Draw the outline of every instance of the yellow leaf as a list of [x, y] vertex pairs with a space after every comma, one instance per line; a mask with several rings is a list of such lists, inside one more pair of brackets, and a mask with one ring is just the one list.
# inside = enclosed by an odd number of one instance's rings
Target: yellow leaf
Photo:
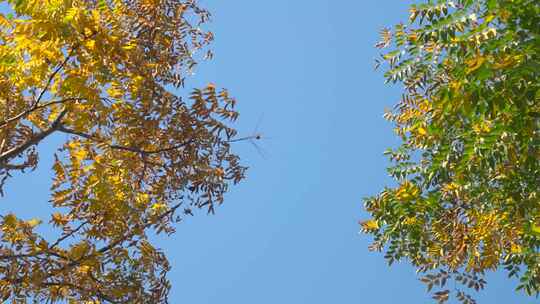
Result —
[[416, 199], [419, 195], [420, 194], [420, 190], [417, 186], [412, 183], [407, 181], [402, 184], [397, 190], [396, 194], [396, 198], [401, 201], [406, 202]]
[[32, 219], [26, 222], [26, 224], [32, 228], [36, 227], [37, 226], [43, 222], [39, 219], [35, 218], [33, 219]]
[[521, 253], [522, 249], [521, 248], [518, 244], [512, 243], [511, 248], [511, 252], [515, 254], [517, 254]]
[[404, 224], [408, 225], [412, 225], [416, 224], [418, 220], [417, 219], [416, 217], [406, 217], [406, 220], [405, 218]]
[[150, 196], [146, 193], [138, 193], [136, 197], [136, 202], [142, 205], [143, 205], [147, 204], [150, 200]]
[[73, 8], [68, 9], [65, 16], [64, 17], [63, 21], [66, 23], [68, 23], [72, 22], [75, 17], [78, 13], [79, 9], [75, 7], [71, 7]]
[[161, 210], [167, 207], [166, 206], [166, 205], [162, 203], [156, 203], [151, 206], [152, 211], [153, 210], [156, 211], [156, 212]]
[[538, 235], [540, 235], [540, 227], [535, 224], [534, 223], [531, 227], [532, 232], [533, 232]]
[[80, 259], [86, 254], [89, 249], [89, 247], [87, 243], [83, 242], [72, 247], [71, 251], [70, 252], [70, 256], [74, 259]]
[[65, 216], [60, 213], [57, 212], [52, 214], [52, 218], [51, 220], [54, 226], [61, 226], [67, 224], [69, 221], [69, 219]]
[[71, 154], [74, 158], [76, 158], [79, 162], [85, 159], [87, 155], [87, 151], [84, 149], [77, 149], [79, 150], [72, 151]]
[[106, 90], [109, 95], [113, 98], [119, 98], [123, 96], [124, 94], [124, 92], [118, 88], [114, 86], [112, 87], [111, 87]]
[[122, 49], [126, 50], [130, 50], [135, 48], [136, 46], [137, 45], [131, 42], [129, 42], [129, 43], [123, 46], [122, 45]]
[[368, 220], [360, 223], [362, 227], [365, 231], [374, 230], [375, 230], [379, 229], [379, 225], [378, 225], [377, 221], [373, 220]]
[[84, 274], [83, 275], [88, 273], [89, 272], [91, 268], [90, 267], [86, 265], [82, 265], [77, 268], [77, 272], [80, 274]]
[[85, 43], [85, 45], [88, 49], [92, 51], [95, 50], [96, 42], [95, 40], [87, 40]]
[[17, 223], [17, 219], [14, 214], [8, 214], [4, 216], [4, 223], [2, 223], [10, 228], [14, 228], [15, 227]]
[[482, 55], [478, 55], [466, 61], [467, 66], [466, 73], [469, 74], [475, 71], [482, 66], [482, 65], [485, 61], [485, 57], [481, 56]]

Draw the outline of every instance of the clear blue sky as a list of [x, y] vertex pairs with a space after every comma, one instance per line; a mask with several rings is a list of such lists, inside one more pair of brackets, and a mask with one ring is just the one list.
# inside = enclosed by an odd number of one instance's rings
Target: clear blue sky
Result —
[[[381, 254], [368, 252], [369, 237], [358, 234], [358, 220], [366, 217], [361, 198], [375, 193], [391, 182], [385, 171], [386, 161], [381, 152], [397, 143], [391, 131], [391, 125], [382, 119], [383, 109], [392, 105], [399, 98], [399, 88], [384, 86], [382, 76], [373, 70], [373, 59], [377, 54], [373, 47], [381, 27], [406, 19], [408, 1], [380, 0], [249, 1], [245, 0], [205, 1], [205, 5], [210, 8], [214, 16], [211, 28], [216, 35], [214, 60], [202, 65], [187, 86], [210, 82], [227, 88], [238, 98], [241, 115], [238, 128], [248, 136], [263, 115], [259, 130], [271, 139], [258, 142], [268, 155], [265, 159], [247, 142], [237, 144], [237, 150], [250, 168], [247, 180], [235, 187], [214, 216], [198, 215], [181, 224], [176, 235], [158, 242], [167, 252], [173, 267], [170, 277], [173, 284], [170, 303], [209, 304], [219, 303], [242, 304], [289, 304], [432, 303], [411, 267], [404, 263], [388, 267]], [[51, 155], [45, 154], [39, 171], [11, 180], [0, 211], [12, 210], [29, 216], [47, 212], [48, 173]], [[490, 276], [488, 289], [478, 297], [479, 303], [500, 304], [537, 303], [536, 299], [514, 293], [515, 281], [508, 281], [502, 273]]]

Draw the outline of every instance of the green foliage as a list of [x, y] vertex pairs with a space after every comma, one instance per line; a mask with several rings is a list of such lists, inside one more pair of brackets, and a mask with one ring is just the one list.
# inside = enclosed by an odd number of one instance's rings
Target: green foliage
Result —
[[[462, 0], [457, 1], [433, 1], [411, 6], [409, 22], [382, 31], [382, 38], [376, 47], [389, 49], [376, 64], [386, 67], [386, 81], [404, 84], [403, 97], [393, 110], [386, 113], [384, 117], [395, 124], [395, 132], [402, 140], [401, 147], [386, 152], [392, 163], [388, 173], [396, 179], [396, 186], [384, 189], [379, 195], [365, 199], [365, 206], [372, 218], [362, 223], [362, 231], [375, 236], [371, 249], [385, 251], [388, 262], [406, 258], [422, 273], [426, 274], [422, 279], [429, 287], [438, 286], [443, 289], [433, 295], [441, 303], [449, 299], [450, 290], [444, 289], [447, 281], [452, 279], [466, 288], [481, 290], [486, 282], [482, 279], [485, 271], [505, 268], [511, 276], [520, 277], [518, 287], [531, 296], [540, 293], [540, 2], [533, 0]], [[454, 295], [464, 303], [474, 303], [473, 299], [458, 288]]]

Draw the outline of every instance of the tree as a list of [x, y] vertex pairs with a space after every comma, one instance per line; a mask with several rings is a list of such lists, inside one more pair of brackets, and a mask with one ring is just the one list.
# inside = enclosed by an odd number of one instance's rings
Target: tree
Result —
[[187, 99], [175, 94], [183, 87], [184, 79], [203, 56], [195, 55], [206, 50], [213, 36], [200, 28], [208, 21], [209, 13], [192, 0], [6, 0], [12, 12], [0, 14], [0, 163], [1, 190], [9, 192], [9, 180], [13, 173], [34, 170], [39, 162], [37, 146], [56, 134], [65, 140], [55, 153], [50, 201], [54, 210], [50, 219], [43, 219], [59, 230], [58, 238], [48, 238], [35, 231], [42, 219], [20, 219], [14, 214], [6, 214], [0, 217], [0, 299], [21, 303], [31, 300], [39, 302], [100, 303], [166, 303], [170, 284], [165, 276], [170, 266], [163, 252], [152, 245], [147, 237], [155, 233], [173, 233], [175, 223], [199, 207], [213, 213], [216, 205], [221, 203], [229, 185], [243, 179], [245, 169], [229, 146], [236, 133], [228, 124], [236, 119], [235, 102], [225, 90], [219, 90], [213, 85], [193, 90]]
[[475, 303], [466, 292], [467, 288], [482, 289], [485, 283], [484, 272], [505, 268], [510, 277], [519, 277], [518, 288], [530, 295], [540, 292], [540, 92], [540, 2], [533, 0], [481, 0], [429, 1], [411, 6], [409, 22], [383, 31], [379, 48], [389, 48], [378, 63], [387, 67], [385, 75], [388, 82], [399, 83], [404, 86], [403, 96], [394, 109], [386, 112], [384, 117], [395, 124], [395, 132], [403, 141], [399, 147], [386, 152], [393, 165], [387, 170], [397, 183], [363, 202], [372, 219], [361, 222], [362, 230], [375, 238], [370, 249], [382, 251], [390, 264], [396, 260], [407, 259], [424, 275], [421, 279], [430, 289], [434, 286], [440, 287], [433, 297], [441, 303], [449, 299], [451, 291], [446, 289], [447, 281], [454, 280], [462, 287], [451, 292], [463, 303]]

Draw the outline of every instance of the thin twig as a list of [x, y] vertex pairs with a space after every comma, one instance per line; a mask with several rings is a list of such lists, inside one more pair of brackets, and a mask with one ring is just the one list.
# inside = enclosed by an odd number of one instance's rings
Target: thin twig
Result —
[[[144, 230], [155, 224], [162, 219], [174, 213], [183, 203], [182, 202], [173, 206], [173, 207], [156, 218], [155, 221], [150, 221], [143, 226], [143, 230]], [[119, 239], [104, 247], [103, 247], [95, 252], [97, 253], [103, 253], [107, 251], [124, 242], [134, 235], [132, 234], [134, 233], [128, 233], [128, 234]]]
[[71, 101], [76, 101], [83, 100], [80, 98], [67, 98], [62, 100], [52, 101], [44, 104], [38, 105], [35, 106], [27, 110], [22, 112], [15, 116], [0, 122], [0, 129], [5, 127], [7, 125], [14, 121], [18, 120], [30, 114], [35, 111], [42, 109], [55, 104], [62, 104]]
[[[54, 277], [54, 276], [80, 264], [85, 260], [95, 257], [96, 255], [100, 255], [112, 249], [121, 244], [129, 239], [134, 236], [134, 232], [132, 231], [128, 233], [120, 238], [88, 255], [83, 256], [76, 260], [71, 260], [71, 262], [63, 267], [53, 272], [51, 271], [47, 277]], [[167, 211], [157, 217], [154, 221], [150, 221], [143, 226], [143, 230], [144, 230], [155, 224], [162, 219], [174, 213], [182, 204], [182, 202], [177, 204], [172, 207]]]
[[77, 49], [79, 45], [75, 45], [70, 51], [69, 53], [64, 60], [53, 72], [49, 77], [47, 81], [45, 86], [38, 97], [34, 102], [33, 107], [36, 107], [40, 102], [43, 97], [51, 84], [54, 78], [61, 70], [67, 63], [71, 57], [74, 51]]
[[55, 241], [49, 248], [52, 249], [57, 246], [63, 241], [69, 237], [73, 235], [83, 228], [83, 226], [89, 223], [89, 221], [87, 220], [82, 223], [76, 228], [72, 230], [68, 233], [64, 235]]
[[59, 101], [55, 101], [41, 105], [40, 104], [41, 100], [45, 94], [48, 90], [54, 78], [63, 68], [71, 58], [73, 53], [80, 45], [75, 45], [70, 51], [66, 57], [57, 67], [51, 74], [47, 80], [46, 84], [42, 89], [37, 99], [36, 98], [29, 109], [24, 111], [9, 119], [0, 122], [0, 128], [2, 128], [9, 123], [22, 118], [34, 111], [50, 105], [67, 101], [68, 99]]
[[[190, 139], [184, 142], [173, 146], [160, 149], [152, 150], [146, 150], [135, 147], [124, 146], [120, 145], [112, 144], [108, 144], [109, 148], [114, 149], [122, 150], [148, 155], [152, 154], [156, 154], [170, 151], [178, 149], [186, 146], [192, 143], [193, 139]], [[74, 135], [97, 142], [106, 143], [107, 141], [96, 136], [77, 131], [68, 128], [64, 126], [59, 126], [58, 131]]]

